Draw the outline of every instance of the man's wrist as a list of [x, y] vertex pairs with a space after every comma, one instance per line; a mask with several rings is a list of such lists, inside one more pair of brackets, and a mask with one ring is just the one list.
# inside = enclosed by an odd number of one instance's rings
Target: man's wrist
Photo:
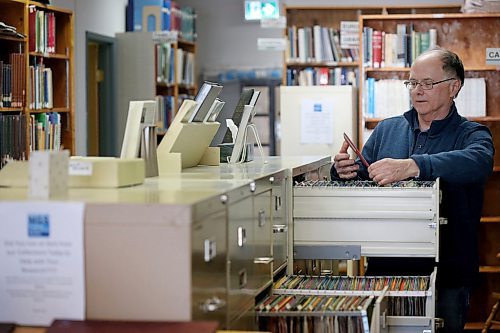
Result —
[[409, 158], [409, 166], [408, 168], [409, 176], [415, 178], [419, 178], [420, 174], [420, 170], [417, 164], [414, 159]]

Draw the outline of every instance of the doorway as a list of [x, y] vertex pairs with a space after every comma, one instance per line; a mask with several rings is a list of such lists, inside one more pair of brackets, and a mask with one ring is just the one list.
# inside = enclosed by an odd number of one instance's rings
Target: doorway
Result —
[[117, 156], [115, 137], [115, 125], [112, 119], [116, 119], [115, 100], [115, 84], [114, 80], [115, 74], [114, 64], [115, 48], [115, 39], [111, 37], [97, 34], [90, 32], [86, 32], [86, 51], [87, 113], [87, 156]]

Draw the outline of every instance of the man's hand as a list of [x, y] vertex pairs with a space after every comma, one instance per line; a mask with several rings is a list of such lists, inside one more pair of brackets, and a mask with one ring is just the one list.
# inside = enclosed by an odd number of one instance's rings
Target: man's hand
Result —
[[344, 141], [342, 146], [338, 154], [334, 158], [334, 167], [338, 174], [341, 179], [351, 179], [357, 176], [357, 172], [359, 168], [359, 165], [355, 164], [355, 160], [350, 158], [350, 155], [346, 152], [349, 147], [348, 143]]
[[419, 176], [419, 168], [413, 159], [398, 159], [386, 158], [373, 163], [368, 167], [369, 177], [374, 181], [380, 185], [384, 185], [414, 177]]

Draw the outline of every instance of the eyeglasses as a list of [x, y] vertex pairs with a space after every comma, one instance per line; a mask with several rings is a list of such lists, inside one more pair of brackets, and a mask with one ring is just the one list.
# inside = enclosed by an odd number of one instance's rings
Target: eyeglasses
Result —
[[432, 89], [434, 85], [444, 82], [452, 80], [456, 80], [456, 78], [449, 78], [439, 81], [434, 81], [431, 79], [425, 79], [420, 81], [416, 80], [412, 80], [404, 81], [404, 85], [405, 85], [407, 89], [412, 90], [416, 89], [419, 84], [423, 90], [430, 90]]

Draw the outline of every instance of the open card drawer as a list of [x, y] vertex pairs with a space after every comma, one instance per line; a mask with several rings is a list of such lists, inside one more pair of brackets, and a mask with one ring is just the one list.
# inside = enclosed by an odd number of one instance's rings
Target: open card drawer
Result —
[[[368, 181], [336, 182], [319, 181], [298, 183], [294, 186], [293, 207], [294, 229], [294, 252], [303, 259], [315, 259], [315, 249], [319, 251], [317, 259], [325, 258], [324, 252], [333, 253], [336, 247], [355, 246], [359, 247], [361, 256], [435, 257], [438, 262], [439, 216], [439, 180], [432, 182], [408, 181], [382, 187]], [[329, 259], [359, 259], [355, 257], [345, 258], [333, 257]]]

